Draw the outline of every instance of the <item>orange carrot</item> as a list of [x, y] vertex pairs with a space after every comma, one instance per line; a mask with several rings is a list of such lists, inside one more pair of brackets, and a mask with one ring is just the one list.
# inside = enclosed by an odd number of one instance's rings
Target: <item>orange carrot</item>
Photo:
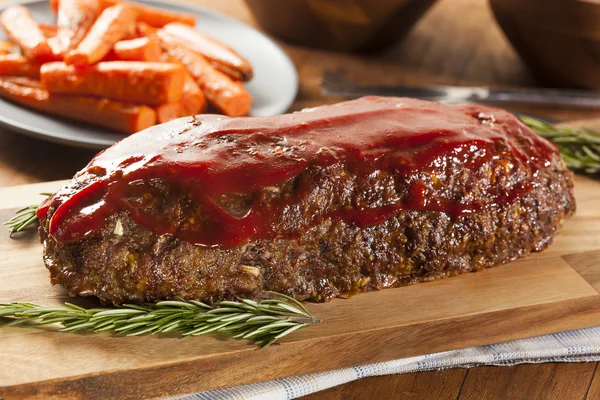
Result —
[[139, 13], [138, 20], [159, 28], [164, 26], [169, 23], [178, 22], [195, 27], [196, 21], [196, 17], [193, 15], [185, 13], [175, 12], [139, 4], [134, 4]]
[[49, 4], [51, 9], [55, 14], [58, 13], [59, 5], [59, 0], [49, 0]]
[[[206, 97], [192, 76], [184, 69], [184, 75], [185, 75], [181, 100], [181, 116], [195, 115], [206, 111], [207, 105]], [[165, 62], [175, 63], [179, 63], [177, 60], [165, 53], [163, 53], [161, 60]]]
[[141, 34], [137, 31], [137, 24], [132, 24], [129, 28], [127, 32], [123, 37], [122, 40], [130, 40], [135, 39], [146, 36]]
[[42, 86], [51, 93], [88, 95], [108, 98], [125, 102], [156, 105], [180, 102], [184, 78], [184, 68], [179, 64], [120, 61], [111, 62], [102, 62], [91, 66], [77, 67], [60, 62], [46, 63], [41, 67], [41, 78]]
[[46, 113], [106, 127], [122, 133], [129, 134], [148, 128], [156, 123], [156, 113], [152, 108], [142, 105], [135, 105], [117, 102], [111, 100], [77, 96], [52, 95], [43, 89], [21, 86], [13, 82], [0, 80], [0, 96], [16, 103], [35, 110]]
[[61, 53], [60, 46], [59, 42], [56, 36], [55, 36], [48, 38], [48, 43], [51, 49], [53, 58], [56, 61], [60, 60], [63, 58]]
[[38, 23], [39, 28], [47, 39], [54, 37], [57, 33], [57, 26], [49, 24], [42, 23]]
[[172, 103], [170, 104], [164, 104], [156, 107], [155, 109], [157, 117], [157, 123], [163, 123], [181, 117], [181, 105], [178, 103]]
[[153, 62], [160, 61], [161, 55], [161, 48], [158, 40], [153, 37], [144, 37], [130, 40], [122, 40], [116, 43], [108, 57], [110, 59], [129, 61], [140, 61]]
[[100, 6], [98, 0], [61, 0], [59, 4], [57, 19], [57, 35], [58, 46], [57, 50], [61, 53], [65, 53], [75, 48], [84, 38], [100, 14]]
[[[196, 24], [196, 17], [191, 14], [170, 11], [137, 3], [132, 3], [138, 12], [138, 21], [144, 22], [152, 26], [160, 28], [169, 23], [178, 22], [188, 25], [193, 26]], [[102, 8], [113, 6], [122, 2], [122, 0], [100, 0]]]
[[0, 79], [2, 81], [10, 82], [24, 87], [35, 88], [41, 89], [41, 83], [38, 79], [34, 79], [29, 77], [18, 77], [12, 76], [10, 77], [4, 77]]
[[225, 44], [215, 39], [201, 33], [189, 26], [179, 23], [171, 23], [166, 25], [163, 29], [175, 38], [182, 44], [206, 57], [211, 63], [216, 68], [237, 80], [247, 81], [251, 79], [253, 74], [253, 69], [249, 62], [242, 56], [234, 50]]
[[43, 60], [53, 59], [52, 52], [48, 44], [46, 39], [38, 25], [34, 20], [28, 8], [21, 6], [12, 6], [3, 11], [0, 17], [0, 24], [12, 41], [19, 45], [23, 53], [28, 59]]
[[185, 69], [185, 76], [181, 101], [182, 111], [181, 116], [195, 115], [204, 112], [207, 107], [206, 97], [191, 75]]
[[12, 54], [17, 52], [17, 48], [12, 42], [8, 41], [0, 41], [0, 55]]
[[[196, 17], [191, 14], [169, 11], [154, 7], [142, 5], [137, 3], [132, 3], [139, 13], [138, 20], [159, 28], [169, 23], [178, 22], [195, 27], [196, 21]], [[103, 10], [109, 7], [122, 3], [124, 0], [100, 0], [100, 8]], [[54, 13], [58, 13], [59, 4], [59, 0], [50, 0], [50, 6]]]
[[147, 24], [148, 23], [138, 21], [136, 24], [136, 33], [141, 36], [143, 37], [147, 37], [156, 36], [158, 29]]
[[52, 53], [52, 58], [44, 61], [57, 61], [62, 59], [63, 57], [60, 42], [57, 37], [57, 32], [58, 28], [54, 25], [42, 23], [38, 23], [39, 27], [42, 32], [46, 38]]
[[133, 7], [128, 3], [124, 3], [105, 9], [91, 28], [85, 37], [74, 50], [70, 51], [65, 57], [65, 62], [69, 64], [78, 65], [94, 64], [104, 58], [115, 44], [125, 36], [135, 21], [137, 13]]
[[18, 54], [5, 54], [0, 56], [0, 76], [23, 76], [37, 78], [40, 74], [40, 64], [34, 61], [31, 61]]
[[175, 38], [162, 30], [158, 30], [157, 34], [163, 48], [171, 56], [183, 64], [211, 103], [224, 114], [230, 116], [240, 116], [248, 114], [250, 110], [252, 101], [252, 97], [242, 86], [235, 82], [228, 76], [212, 67], [208, 61], [201, 55], [183, 45]]

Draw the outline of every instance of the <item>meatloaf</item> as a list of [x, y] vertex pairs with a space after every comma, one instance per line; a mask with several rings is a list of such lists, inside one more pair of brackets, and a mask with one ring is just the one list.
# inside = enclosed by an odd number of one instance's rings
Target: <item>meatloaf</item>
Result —
[[553, 144], [540, 137], [507, 111], [475, 105], [445, 105], [411, 99], [369, 97], [273, 117], [229, 118], [210, 114], [180, 119], [131, 135], [98, 155], [63, 188], [46, 200], [38, 209], [45, 262], [54, 284], [62, 284], [72, 295], [95, 296], [107, 303], [138, 302], [179, 297], [210, 302], [241, 297], [260, 298], [268, 290], [284, 293], [301, 300], [326, 301], [335, 297], [449, 277], [506, 263], [548, 247], [565, 218], [574, 213], [573, 178]]

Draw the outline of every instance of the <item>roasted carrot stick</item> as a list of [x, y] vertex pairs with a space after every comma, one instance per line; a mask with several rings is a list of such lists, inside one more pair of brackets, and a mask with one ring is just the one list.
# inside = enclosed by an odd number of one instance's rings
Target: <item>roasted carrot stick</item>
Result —
[[40, 65], [38, 62], [29, 60], [18, 54], [5, 54], [0, 56], [0, 76], [23, 76], [37, 78], [40, 74]]
[[[184, 72], [185, 76], [181, 101], [181, 116], [195, 115], [204, 112], [207, 107], [206, 97], [193, 78], [185, 69]], [[162, 56], [162, 62], [179, 63], [177, 60], [165, 53]]]
[[17, 77], [13, 76], [11, 77], [6, 77], [0, 78], [1, 81], [4, 81], [13, 83], [20, 86], [32, 88], [36, 88], [41, 89], [41, 83], [38, 79], [34, 79], [29, 77]]
[[252, 101], [252, 97], [242, 86], [235, 82], [228, 76], [212, 67], [208, 61], [201, 55], [195, 52], [183, 45], [175, 38], [162, 30], [158, 30], [157, 35], [161, 42], [161, 45], [168, 54], [183, 64], [211, 103], [224, 114], [230, 116], [240, 116], [248, 114], [250, 110]]
[[145, 36], [145, 35], [140, 34], [137, 30], [137, 24], [132, 24], [129, 28], [127, 32], [123, 37], [122, 40], [130, 40], [139, 38]]
[[49, 4], [51, 9], [55, 14], [58, 13], [59, 4], [59, 0], [49, 0]]
[[56, 61], [62, 59], [61, 48], [60, 43], [56, 35], [57, 35], [58, 28], [54, 25], [42, 23], [38, 23], [39, 27], [43, 33], [47, 40], [48, 44], [51, 49], [53, 57], [52, 60]]
[[206, 111], [207, 105], [206, 97], [191, 75], [185, 70], [185, 75], [182, 95], [181, 100], [181, 116], [195, 115]]
[[27, 59], [44, 60], [52, 59], [52, 52], [48, 44], [46, 39], [38, 25], [34, 20], [28, 8], [21, 6], [12, 6], [3, 11], [0, 17], [0, 24], [12, 41], [18, 44]]
[[59, 42], [56, 36], [54, 36], [48, 38], [48, 43], [51, 49], [53, 57], [55, 61], [61, 60], [63, 57], [61, 53], [60, 48]]
[[100, 5], [98, 0], [61, 0], [59, 4], [57, 19], [57, 34], [58, 46], [57, 50], [61, 53], [65, 53], [75, 48], [84, 38], [100, 14]]
[[186, 25], [195, 26], [196, 22], [196, 17], [190, 14], [175, 12], [139, 4], [134, 4], [139, 13], [138, 20], [155, 27], [162, 27], [169, 23], [175, 22], [179, 22]]
[[[195, 26], [196, 22], [196, 17], [191, 14], [168, 11], [166, 10], [134, 3], [134, 7], [139, 11], [139, 20], [159, 28], [169, 23], [178, 22], [192, 26]], [[100, 0], [100, 8], [102, 10], [123, 2], [122, 0]], [[59, 0], [50, 0], [50, 8], [56, 13], [58, 12], [59, 4]]]
[[39, 28], [47, 39], [56, 36], [57, 32], [57, 26], [49, 24], [42, 23], [38, 23]]
[[0, 55], [12, 54], [17, 52], [17, 48], [12, 42], [8, 41], [0, 41]]
[[253, 74], [253, 70], [251, 64], [241, 55], [227, 45], [215, 39], [201, 33], [189, 26], [179, 23], [171, 23], [166, 25], [163, 29], [175, 38], [182, 44], [206, 57], [211, 63], [216, 68], [237, 80], [247, 81], [251, 79]]
[[85, 37], [74, 50], [70, 51], [65, 57], [66, 64], [81, 65], [93, 64], [104, 58], [115, 44], [125, 36], [135, 21], [137, 13], [130, 3], [124, 3], [105, 9], [95, 22]]
[[156, 107], [155, 109], [157, 117], [157, 123], [163, 123], [181, 117], [181, 105], [178, 103], [172, 103], [170, 104], [164, 104]]
[[102, 97], [126, 102], [157, 105], [180, 102], [184, 78], [184, 68], [177, 64], [143, 62], [113, 61], [111, 62], [102, 62], [91, 66], [75, 67], [61, 62], [45, 63], [41, 69], [41, 78], [42, 86], [51, 93], [88, 95]]
[[144, 37], [130, 40], [122, 40], [116, 43], [107, 57], [109, 59], [128, 61], [138, 61], [155, 62], [160, 61], [162, 51], [158, 40], [154, 37]]
[[149, 25], [146, 23], [138, 21], [136, 24], [136, 33], [141, 36], [143, 37], [147, 37], [156, 36], [158, 29]]
[[[138, 12], [138, 20], [155, 27], [162, 27], [169, 23], [178, 22], [188, 25], [193, 26], [196, 24], [196, 17], [191, 14], [170, 11], [137, 3], [132, 3]], [[109, 7], [121, 3], [121, 0], [101, 0], [101, 7]]]
[[53, 95], [42, 89], [31, 87], [21, 86], [11, 81], [0, 80], [0, 96], [23, 106], [42, 112], [106, 127], [123, 133], [130, 134], [148, 128], [156, 123], [156, 113], [152, 108], [141, 105], [134, 105], [96, 98], [76, 96]]

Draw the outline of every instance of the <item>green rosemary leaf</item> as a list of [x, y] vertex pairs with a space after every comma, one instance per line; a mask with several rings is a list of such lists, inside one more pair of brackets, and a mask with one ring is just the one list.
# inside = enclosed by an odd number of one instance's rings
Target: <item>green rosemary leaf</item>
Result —
[[[36, 213], [38, 206], [36, 203], [36, 205], [32, 205], [22, 208], [16, 212], [14, 216], [9, 220], [2, 224], [9, 227], [9, 233], [10, 237], [16, 233], [22, 231], [37, 222], [37, 218]], [[53, 194], [47, 193], [39, 193], [42, 195], [46, 196], [50, 196]]]
[[173, 307], [178, 308], [195, 309], [198, 307], [193, 304], [188, 303], [190, 302], [176, 301], [161, 301], [156, 303], [156, 307], [162, 308], [163, 307]]
[[31, 205], [17, 211], [15, 215], [9, 220], [3, 223], [3, 225], [8, 226], [10, 235], [12, 238], [12, 235], [23, 230], [37, 221], [36, 215], [37, 205]]
[[44, 307], [29, 303], [20, 302], [0, 304], [0, 321], [7, 321], [2, 326], [11, 326], [20, 324], [35, 326], [58, 324], [61, 332], [73, 332], [83, 330], [94, 332], [111, 332], [123, 335], [132, 336], [172, 332], [177, 332], [184, 336], [196, 336], [216, 332], [230, 335], [234, 338], [247, 338], [264, 347], [297, 330], [319, 322], [306, 308], [296, 301], [288, 300], [287, 296], [270, 293], [275, 298], [258, 301], [243, 299], [238, 302], [224, 301], [211, 306], [197, 301], [186, 301], [182, 299], [137, 305], [127, 304], [114, 308], [93, 308], [87, 309], [67, 302], [64, 307]]
[[86, 312], [86, 309], [82, 307], [81, 307], [69, 302], [65, 302], [65, 306], [66, 306], [75, 310], [82, 311], [82, 312]]
[[282, 332], [273, 337], [273, 339], [278, 339], [287, 335], [295, 331], [296, 330], [304, 327], [308, 325], [306, 324], [302, 324], [298, 325], [294, 325]]
[[302, 310], [303, 310], [305, 315], [310, 315], [310, 314], [303, 304], [297, 300], [291, 297], [281, 293], [270, 291], [266, 292], [273, 296], [282, 298], [294, 304]]
[[576, 171], [591, 174], [595, 174], [600, 173], [600, 131], [595, 130], [588, 128], [559, 127], [531, 117], [521, 116], [521, 120], [538, 134], [554, 142], [558, 147], [567, 167]]
[[198, 307], [208, 309], [212, 309], [212, 307], [202, 302], [194, 300], [193, 300], [188, 301], [192, 304], [196, 305]]

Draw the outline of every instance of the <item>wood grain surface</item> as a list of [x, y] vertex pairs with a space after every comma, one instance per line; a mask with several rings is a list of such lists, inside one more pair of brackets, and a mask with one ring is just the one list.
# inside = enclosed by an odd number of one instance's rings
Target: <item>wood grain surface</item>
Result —
[[[360, 83], [379, 84], [451, 84], [464, 85], [481, 84], [498, 87], [520, 87], [537, 86], [536, 80], [519, 59], [493, 21], [486, 0], [440, 0], [405, 40], [382, 53], [366, 56], [337, 53], [292, 46], [279, 42], [290, 55], [300, 74], [300, 92], [292, 110], [337, 100], [321, 97], [319, 81], [323, 68], [344, 69], [350, 78]], [[508, 399], [522, 399], [525, 392], [533, 399], [547, 399], [546, 393], [559, 393], [561, 399], [600, 399], [600, 375], [596, 362], [591, 364], [596, 372], [593, 378], [581, 373], [581, 364], [561, 364], [555, 368], [539, 365], [479, 368], [369, 378], [313, 395], [311, 399], [348, 398], [450, 399], [462, 397], [462, 388], [470, 388], [471, 398]], [[95, 153], [47, 143], [22, 136], [0, 128], [0, 187], [69, 178], [86, 164]], [[242, 0], [173, 0], [200, 6], [206, 6], [253, 25], [254, 21]], [[516, 110], [564, 121], [600, 117], [600, 110], [553, 109], [527, 108], [521, 107]], [[6, 191], [0, 191], [0, 200], [12, 201], [11, 208], [24, 205], [7, 197]], [[23, 188], [37, 203], [39, 188]], [[510, 375], [505, 385], [495, 385], [499, 375]], [[11, 1], [0, 0], [1, 5]], [[572, 390], [575, 386], [584, 390]], [[133, 379], [128, 385], [135, 386]], [[450, 382], [448, 374], [454, 377]]]
[[[310, 311], [323, 319], [322, 323], [298, 332], [278, 345], [262, 350], [244, 341], [226, 340], [220, 335], [182, 339], [176, 335], [132, 337], [120, 337], [110, 334], [60, 333], [47, 329], [13, 327], [0, 330], [0, 396], [5, 399], [34, 398], [137, 398], [180, 394], [399, 358], [503, 341], [596, 325], [600, 314], [600, 224], [600, 212], [595, 206], [600, 196], [600, 182], [580, 176], [575, 184], [579, 213], [567, 222], [549, 250], [525, 259], [479, 273], [423, 284], [362, 294], [347, 300], [337, 299], [325, 304], [307, 304]], [[0, 298], [3, 302], [26, 301], [56, 306], [69, 299], [64, 290], [49, 284], [35, 230], [29, 230], [10, 240], [4, 231], [0, 237]], [[33, 203], [38, 199], [27, 197], [32, 193], [22, 188], [2, 190], [0, 219], [6, 220], [14, 210], [4, 208], [3, 202]], [[85, 305], [93, 304], [88, 299], [75, 299]], [[57, 190], [58, 182], [50, 185], [46, 189]]]

